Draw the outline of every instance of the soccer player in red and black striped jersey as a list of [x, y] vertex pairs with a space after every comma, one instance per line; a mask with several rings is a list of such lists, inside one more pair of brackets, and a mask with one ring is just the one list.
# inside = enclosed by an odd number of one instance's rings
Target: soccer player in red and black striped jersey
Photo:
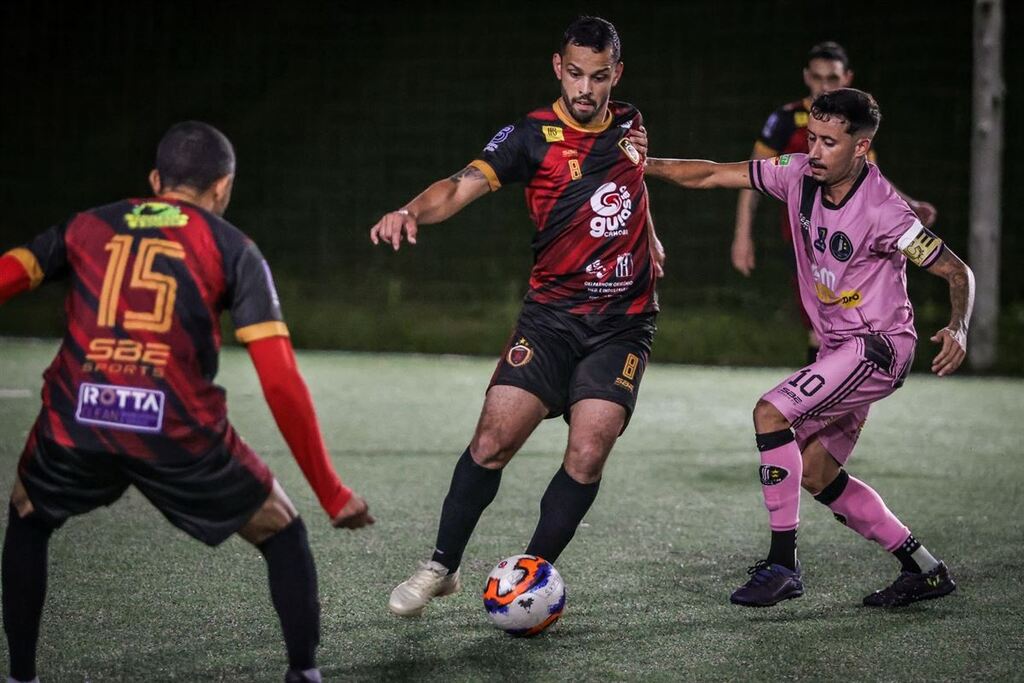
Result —
[[[807, 129], [811, 102], [818, 95], [850, 86], [854, 75], [846, 50], [836, 42], [826, 41], [813, 46], [809, 52], [803, 71], [803, 81], [809, 92], [807, 96], [776, 109], [765, 122], [751, 153], [751, 159], [765, 159], [791, 153], [805, 154], [809, 151]], [[737, 202], [734, 239], [731, 248], [731, 258], [734, 269], [748, 277], [755, 267], [755, 252], [752, 230], [760, 195], [752, 190], [741, 190]], [[932, 227], [937, 217], [937, 211], [931, 203], [914, 199], [896, 190], [918, 216], [925, 227]], [[820, 343], [801, 307], [801, 318], [808, 333], [807, 364], [815, 361]], [[780, 233], [787, 243], [791, 243], [791, 231], [787, 213], [784, 209], [779, 212]], [[792, 283], [799, 302], [799, 287], [794, 273]], [[869, 153], [869, 161], [875, 162], [875, 153], [873, 149]]]
[[655, 283], [663, 256], [651, 223], [643, 171], [646, 136], [629, 136], [643, 125], [639, 111], [631, 105], [610, 100], [611, 91], [622, 75], [621, 46], [614, 26], [599, 17], [580, 17], [569, 26], [552, 64], [562, 89], [559, 99], [499, 131], [470, 164], [450, 178], [436, 182], [402, 208], [384, 216], [371, 230], [371, 241], [388, 243], [397, 251], [403, 238], [415, 245], [419, 225], [440, 222], [487, 193], [516, 182], [524, 185], [529, 213], [537, 229], [533, 242], [535, 260], [521, 316], [490, 383], [475, 434], [456, 466], [442, 510], [434, 557], [392, 592], [388, 608], [401, 616], [419, 615], [431, 599], [460, 589], [459, 569], [464, 549], [479, 518], [497, 493], [503, 468], [544, 418], [564, 415], [571, 426], [563, 463], [543, 496], [539, 521], [526, 552], [555, 563], [597, 495], [604, 463], [632, 412], [653, 339], [656, 312]]
[[224, 390], [215, 384], [220, 343], [220, 313], [229, 310], [238, 340], [246, 344], [273, 415], [302, 470], [334, 525], [355, 529], [373, 522], [365, 502], [340, 482], [324, 446], [309, 392], [299, 373], [269, 268], [253, 241], [221, 217], [229, 203], [236, 157], [226, 136], [200, 121], [173, 125], [160, 142], [150, 179], [155, 198], [125, 200], [79, 213], [0, 258], [0, 302], [51, 279], [71, 280], [66, 304], [67, 330], [56, 357], [44, 375], [43, 406], [20, 459], [10, 507], [2, 558], [3, 614], [13, 680], [30, 681], [36, 677], [35, 654], [46, 584], [48, 539], [68, 518], [114, 502], [132, 484], [178, 528], [213, 547], [236, 532], [259, 549], [266, 559], [272, 600], [280, 618], [290, 662], [286, 680], [320, 681], [314, 655], [319, 639], [319, 609], [316, 574], [304, 524], [272, 473], [228, 423]]

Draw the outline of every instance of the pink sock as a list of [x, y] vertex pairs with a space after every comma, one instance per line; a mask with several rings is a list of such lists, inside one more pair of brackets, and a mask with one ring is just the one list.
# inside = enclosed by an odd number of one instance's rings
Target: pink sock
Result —
[[910, 535], [910, 531], [886, 506], [882, 499], [870, 486], [851, 476], [842, 493], [828, 506], [843, 523], [867, 539], [877, 542], [886, 550], [891, 552], [900, 546]]
[[[765, 504], [769, 512], [771, 530], [776, 531], [785, 531], [796, 529], [799, 523], [799, 510], [802, 468], [802, 460], [799, 448], [790, 434], [788, 441], [772, 448], [761, 450], [760, 477]], [[760, 447], [762, 444], [762, 437], [767, 435], [758, 435]]]

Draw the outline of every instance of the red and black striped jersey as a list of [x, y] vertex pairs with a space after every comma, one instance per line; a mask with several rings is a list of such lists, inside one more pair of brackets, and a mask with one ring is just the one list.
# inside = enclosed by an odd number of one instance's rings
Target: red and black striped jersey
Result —
[[[772, 157], [787, 153], [807, 153], [808, 149], [807, 136], [807, 126], [809, 115], [808, 100], [799, 100], [787, 104], [774, 111], [765, 122], [757, 142], [758, 150], [766, 157]], [[761, 150], [762, 145], [765, 149]]]
[[256, 245], [239, 230], [219, 217], [186, 202], [160, 199], [131, 199], [78, 213], [65, 223], [45, 231], [23, 247], [8, 252], [20, 260], [36, 286], [44, 280], [70, 279], [66, 303], [67, 331], [55, 359], [44, 373], [43, 406], [39, 423], [44, 435], [62, 445], [154, 459], [188, 459], [204, 454], [222, 440], [228, 431], [225, 391], [213, 382], [218, 368], [221, 312], [229, 310], [239, 341], [287, 335], [271, 273]]
[[636, 314], [656, 311], [655, 277], [647, 228], [648, 198], [644, 181], [643, 159], [626, 138], [628, 130], [641, 126], [641, 113], [632, 105], [611, 101], [604, 121], [587, 125], [580, 124], [567, 113], [559, 100], [500, 130], [485, 147], [481, 156], [471, 164], [485, 174], [493, 190], [510, 183], [524, 183], [529, 214], [537, 229], [533, 242], [534, 262], [526, 299], [579, 314]]

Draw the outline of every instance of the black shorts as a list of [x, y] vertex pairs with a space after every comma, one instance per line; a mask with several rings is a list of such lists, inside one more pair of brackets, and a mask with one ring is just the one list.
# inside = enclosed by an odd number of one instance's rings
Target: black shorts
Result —
[[267, 499], [274, 481], [270, 470], [230, 426], [224, 440], [210, 452], [191, 460], [168, 463], [120, 454], [87, 450], [61, 445], [33, 430], [20, 460], [18, 473], [37, 515], [54, 527], [59, 527], [69, 518], [115, 502], [132, 484], [174, 525], [205, 544], [216, 546], [243, 527]]
[[656, 314], [575, 315], [546, 305], [529, 302], [524, 305], [513, 334], [493, 375], [489, 386], [504, 385], [519, 387], [537, 396], [549, 410], [548, 418], [564, 415], [568, 422], [568, 408], [582, 399], [602, 399], [625, 406], [627, 426], [635, 405], [641, 380], [646, 367], [654, 336]]

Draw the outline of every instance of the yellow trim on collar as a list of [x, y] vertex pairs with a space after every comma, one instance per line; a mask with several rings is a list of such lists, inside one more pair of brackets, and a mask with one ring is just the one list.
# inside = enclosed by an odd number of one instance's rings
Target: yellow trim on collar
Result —
[[613, 118], [610, 110], [606, 109], [606, 113], [605, 117], [601, 122], [588, 124], [582, 124], [576, 121], [565, 109], [561, 99], [557, 99], [552, 106], [556, 115], [563, 124], [577, 131], [589, 133], [599, 133], [608, 129], [612, 122]]

